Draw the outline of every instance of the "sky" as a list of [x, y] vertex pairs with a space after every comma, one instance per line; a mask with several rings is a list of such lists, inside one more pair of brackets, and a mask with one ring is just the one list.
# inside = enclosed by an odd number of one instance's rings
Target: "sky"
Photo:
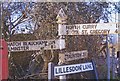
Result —
[[[120, 22], [119, 18], [120, 14], [116, 13], [113, 12], [113, 13], [108, 16], [109, 18], [109, 23], [111, 23]], [[14, 29], [17, 30], [16, 33], [22, 33], [20, 32], [27, 33], [30, 31], [25, 29], [27, 24], [28, 24], [28, 22], [24, 22], [24, 23], [19, 25], [19, 26]], [[113, 41], [113, 43], [119, 42], [118, 41], [118, 35], [111, 35], [109, 36], [113, 38], [114, 39], [112, 40], [117, 39], [116, 41]], [[17, 19], [17, 17], [21, 14], [14, 14], [13, 17], [14, 20], [13, 21], [16, 19]], [[120, 0], [109, 0], [114, 2], [115, 1], [120, 1]], [[104, 23], [104, 21], [102, 20], [98, 23]], [[14, 0], [16, 1], [18, 0]], [[119, 16], [118, 17], [118, 15], [119, 15]], [[33, 25], [32, 24], [32, 26], [33, 26]]]

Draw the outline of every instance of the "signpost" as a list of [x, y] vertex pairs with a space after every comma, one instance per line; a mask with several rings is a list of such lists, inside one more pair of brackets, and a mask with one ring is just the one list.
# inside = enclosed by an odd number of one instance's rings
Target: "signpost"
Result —
[[[55, 68], [53, 63], [49, 63], [48, 66], [48, 78], [49, 80], [53, 79], [54, 76], [59, 76], [60, 80], [63, 81], [66, 79], [66, 74], [72, 74], [82, 72], [90, 71], [94, 70], [95, 66], [93, 62], [83, 63], [79, 64], [67, 65], [60, 65], [64, 62], [62, 62], [64, 59], [65, 63], [67, 61], [79, 60], [78, 59], [86, 58], [88, 57], [88, 53], [87, 50], [70, 52], [63, 53], [63, 49], [65, 49], [65, 39], [63, 39], [63, 36], [66, 35], [98, 35], [105, 34], [103, 35], [114, 34], [118, 34], [120, 31], [118, 30], [120, 27], [120, 23], [97, 23], [83, 24], [65, 25], [67, 22], [67, 16], [63, 10], [62, 8], [61, 8], [57, 16], [58, 22], [57, 20], [58, 26], [58, 31], [59, 39], [55, 40], [41, 40], [23, 41], [18, 41], [8, 42], [8, 47], [9, 51], [13, 52], [24, 51], [29, 51], [40, 50], [43, 46], [44, 50], [51, 50], [51, 49], [55, 50], [60, 49], [59, 57], [59, 66], [55, 66]], [[110, 79], [110, 59], [109, 48], [107, 47], [107, 53], [108, 71], [108, 79]], [[96, 79], [98, 79], [97, 73], [95, 69]], [[106, 37], [107, 41], [107, 45], [108, 47], [108, 36]], [[52, 49], [51, 47], [52, 45]]]
[[[59, 14], [57, 15], [59, 16], [58, 19], [59, 22], [60, 20], [60, 23], [57, 24], [59, 24], [58, 27], [58, 34], [59, 36], [68, 35], [107, 35], [106, 37], [107, 47], [107, 62], [108, 66], [107, 64], [108, 72], [108, 76], [107, 77], [108, 81], [110, 80], [110, 57], [108, 44], [108, 34], [116, 34], [120, 33], [120, 31], [118, 30], [120, 27], [120, 23], [96, 23], [84, 24], [80, 24], [68, 25], [64, 25], [64, 22], [61, 24], [62, 21], [65, 21], [67, 18], [63, 18], [63, 17], [59, 18], [60, 16], [59, 15]], [[62, 55], [63, 57], [65, 56], [63, 55]]]
[[63, 54], [60, 54], [60, 58], [62, 58], [62, 61], [66, 62], [67, 61], [71, 61], [81, 59], [89, 57], [88, 56], [88, 51], [86, 50], [81, 50], [83, 51], [79, 51], [67, 52]]
[[[39, 40], [25, 41], [18, 41], [8, 42], [8, 46], [9, 50], [13, 52], [24, 51], [40, 50], [40, 48], [44, 47], [44, 50], [50, 50], [51, 49], [51, 45], [52, 45], [54, 50], [57, 49], [64, 49], [65, 47], [65, 40], [61, 39], [62, 40]], [[61, 44], [62, 42], [62, 46]]]

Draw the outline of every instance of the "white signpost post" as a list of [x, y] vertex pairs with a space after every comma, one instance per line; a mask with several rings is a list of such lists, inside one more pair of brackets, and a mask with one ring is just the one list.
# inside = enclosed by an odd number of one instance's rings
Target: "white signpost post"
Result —
[[[60, 12], [59, 10], [57, 17], [55, 18], [59, 20], [57, 21], [58, 25], [58, 35], [60, 36], [59, 39], [62, 40], [63, 38], [63, 37], [60, 33], [64, 32], [60, 30], [65, 28], [63, 27], [67, 22], [66, 23], [67, 17], [67, 16], [61, 7]], [[59, 58], [59, 62], [58, 65], [60, 65], [64, 62], [62, 62], [62, 58], [60, 58], [60, 56], [64, 54], [62, 50], [63, 49], [60, 49]], [[59, 76], [60, 81], [66, 81], [66, 76], [64, 74], [63, 76]], [[62, 46], [62, 43], [61, 44]]]
[[51, 44], [53, 46], [52, 50], [53, 48], [54, 50], [57, 49], [64, 49], [65, 47], [65, 40], [64, 39], [58, 40], [60, 39], [56, 40], [38, 40], [24, 41], [18, 41], [8, 42], [8, 47], [9, 51], [13, 52], [24, 51], [31, 51], [40, 50], [41, 47], [44, 47], [44, 50], [50, 50], [51, 48]]

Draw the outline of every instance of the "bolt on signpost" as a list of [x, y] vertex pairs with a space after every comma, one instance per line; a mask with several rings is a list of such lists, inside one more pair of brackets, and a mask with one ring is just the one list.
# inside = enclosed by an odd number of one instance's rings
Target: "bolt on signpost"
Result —
[[[59, 38], [60, 40], [63, 39], [62, 36], [61, 32], [62, 34], [64, 30], [64, 25], [66, 22], [67, 16], [63, 10], [62, 8], [61, 8], [56, 18], [57, 20], [58, 18], [57, 24], [58, 22], [58, 34], [60, 37]], [[59, 54], [59, 64], [58, 62], [59, 65], [63, 64], [62, 59], [62, 57], [60, 57], [62, 53], [63, 54], [64, 54], [62, 50], [60, 49], [61, 50]], [[63, 76], [59, 76], [60, 81], [66, 81], [66, 75], [61, 75]], [[61, 46], [61, 45], [65, 45], [65, 42], [64, 44], [60, 42], [60, 48]], [[62, 32], [62, 30], [63, 30], [63, 31]]]

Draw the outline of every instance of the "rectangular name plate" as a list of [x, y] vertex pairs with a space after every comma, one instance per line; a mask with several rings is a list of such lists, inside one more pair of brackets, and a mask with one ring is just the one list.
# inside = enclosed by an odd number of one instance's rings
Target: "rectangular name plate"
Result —
[[54, 76], [58, 76], [62, 75], [71, 74], [82, 72], [90, 71], [94, 69], [93, 68], [92, 62], [87, 62], [89, 63], [84, 63], [71, 65], [55, 66], [54, 69]]

